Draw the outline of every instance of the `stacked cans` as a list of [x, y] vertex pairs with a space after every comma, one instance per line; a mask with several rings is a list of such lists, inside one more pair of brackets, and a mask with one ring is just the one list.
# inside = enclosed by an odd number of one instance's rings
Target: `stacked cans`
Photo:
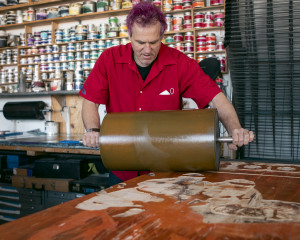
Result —
[[179, 31], [185, 29], [191, 29], [193, 28], [192, 24], [191, 13], [189, 12], [185, 12], [183, 17], [184, 18], [175, 16], [175, 17], [171, 14], [166, 14], [167, 26], [166, 32], [167, 31]]
[[[35, 46], [46, 45], [51, 43], [51, 31], [43, 31], [39, 32], [34, 32], [34, 34], [30, 33], [27, 33], [26, 38], [27, 36], [27, 46]], [[21, 46], [25, 46], [24, 36], [22, 33], [20, 37], [21, 42]]]
[[[72, 81], [68, 81], [65, 86], [66, 90], [79, 90], [85, 80], [94, 66], [96, 61], [103, 51], [104, 49], [122, 44], [127, 44], [128, 40], [125, 38], [120, 39], [115, 39], [99, 40], [88, 42], [79, 42], [73, 43], [71, 42], [63, 44], [55, 44], [51, 46], [42, 46], [38, 47], [34, 46], [25, 50], [26, 49], [20, 49], [20, 64], [28, 65], [23, 70], [26, 75], [28, 81], [32, 80], [34, 73], [40, 71], [42, 80], [54, 79], [58, 79], [57, 72], [62, 72], [66, 74], [61, 78], [66, 78], [66, 75], [72, 73]], [[50, 86], [49, 90], [53, 89], [60, 90], [60, 88], [56, 86]], [[33, 56], [26, 56], [31, 55]]]
[[1, 69], [0, 72], [0, 83], [18, 83], [18, 70], [16, 69]]
[[194, 28], [205, 28], [216, 27], [220, 27], [224, 26], [224, 13], [222, 12], [199, 12], [201, 11], [194, 13]]
[[6, 49], [1, 53], [0, 54], [0, 65], [13, 64], [17, 64], [17, 49]]
[[[182, 52], [188, 53], [189, 52], [194, 52], [194, 42], [193, 44], [194, 39], [193, 32], [188, 32], [184, 33], [177, 33], [173, 35], [165, 37], [165, 43], [173, 43], [168, 46], [176, 49]], [[194, 57], [188, 56], [192, 58]]]
[[200, 32], [197, 35], [196, 39], [197, 47], [197, 52], [201, 52], [218, 51], [224, 51], [225, 49], [223, 42], [224, 41], [218, 41], [217, 43], [216, 35], [213, 33], [204, 34]]
[[[164, 0], [163, 3], [163, 10], [166, 12], [171, 11], [182, 10], [191, 9], [192, 7], [193, 1], [191, 0]], [[197, 0], [197, 1], [201, 1], [200, 0]], [[205, 0], [201, 0], [202, 1], [204, 1]]]

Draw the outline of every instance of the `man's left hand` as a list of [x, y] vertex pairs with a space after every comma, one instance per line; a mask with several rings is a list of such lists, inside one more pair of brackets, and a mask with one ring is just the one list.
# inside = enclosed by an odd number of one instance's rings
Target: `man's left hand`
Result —
[[229, 148], [232, 150], [237, 150], [239, 146], [240, 147], [244, 145], [246, 145], [254, 140], [254, 135], [253, 131], [249, 131], [249, 130], [242, 128], [238, 128], [240, 129], [234, 129], [232, 132], [232, 137], [233, 141], [232, 144], [229, 144]]

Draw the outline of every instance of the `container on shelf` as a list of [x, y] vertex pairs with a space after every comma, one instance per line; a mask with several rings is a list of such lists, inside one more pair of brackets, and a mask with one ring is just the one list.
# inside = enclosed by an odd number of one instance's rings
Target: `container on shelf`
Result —
[[191, 1], [187, 2], [184, 2], [183, 4], [183, 8], [184, 10], [191, 9], [193, 8], [192, 3]]
[[193, 42], [194, 40], [194, 36], [193, 32], [186, 32], [184, 36], [184, 41]]
[[205, 0], [193, 0], [193, 5], [192, 3], [193, 8], [201, 7], [205, 7]]
[[224, 5], [224, 0], [210, 0], [210, 4], [211, 6]]
[[96, 9], [97, 7], [97, 12], [101, 12], [110, 10], [109, 9], [109, 7], [110, 3], [109, 0], [99, 0], [97, 1], [97, 5]]
[[122, 4], [122, 0], [110, 0], [110, 6], [112, 10], [117, 10], [121, 9]]
[[81, 14], [82, 10], [82, 4], [80, 3], [71, 3], [69, 9], [69, 15], [77, 15]]
[[31, 7], [29, 7], [27, 11], [27, 20], [28, 22], [36, 20], [35, 19], [35, 10]]
[[67, 5], [62, 5], [58, 7], [58, 14], [60, 17], [64, 17], [69, 16], [69, 6]]
[[184, 46], [184, 52], [194, 52], [194, 44], [192, 43], [185, 43]]
[[88, 13], [95, 12], [96, 10], [96, 3], [92, 1], [85, 1], [82, 6], [82, 13]]

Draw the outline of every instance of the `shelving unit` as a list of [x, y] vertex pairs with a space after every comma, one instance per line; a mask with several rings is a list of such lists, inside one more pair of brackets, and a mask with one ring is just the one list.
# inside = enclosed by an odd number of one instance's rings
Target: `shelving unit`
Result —
[[[39, 20], [28, 22], [4, 25], [0, 26], [0, 30], [6, 30], [23, 29], [26, 37], [28, 33], [32, 33], [33, 27], [47, 25], [51, 27], [52, 40], [51, 44], [35, 46], [38, 47], [36, 48], [50, 46], [54, 44], [61, 46], [66, 45], [70, 42], [56, 43], [55, 40], [55, 30], [59, 28], [59, 23], [76, 22], [81, 23], [82, 20], [99, 19], [104, 19], [113, 16], [126, 16], [131, 9], [120, 9], [118, 10], [113, 10], [101, 12], [97, 12], [82, 14], [74, 16], [70, 16]], [[185, 29], [178, 31], [171, 31], [165, 32], [165, 37], [179, 33], [193, 32], [194, 41], [190, 43], [194, 44], [194, 52], [183, 52], [186, 54], [193, 54], [196, 61], [198, 55], [219, 54], [226, 55], [226, 51], [213, 51], [197, 52], [196, 41], [197, 32], [225, 32], [224, 27], [210, 27], [208, 28], [197, 28]], [[13, 6], [9, 6], [0, 8], [0, 13], [3, 14], [8, 11], [13, 10], [23, 10], [32, 7], [36, 9], [52, 6], [56, 6], [65, 5], [72, 2], [82, 2], [84, 1], [72, 0], [43, 0], [34, 2], [29, 0], [28, 3], [20, 4]], [[96, 49], [72, 51], [51, 53], [44, 53], [20, 55], [20, 49], [28, 49], [32, 46], [18, 46], [16, 47], [10, 47], [0, 48], [0, 52], [6, 49], [18, 49], [18, 57], [17, 55], [18, 63], [16, 64], [0, 64], [0, 68], [7, 67], [17, 67], [19, 73], [21, 68], [30, 65], [37, 65], [40, 63], [21, 64], [19, 59], [44, 55], [65, 53], [88, 52], [102, 50], [101, 48]], [[168, 11], [164, 13], [176, 16], [188, 12], [191, 12], [192, 26], [194, 26], [194, 16], [196, 12], [217, 11], [224, 11], [224, 5], [220, 5], [216, 6], [207, 7]], [[113, 38], [108, 38], [88, 40], [78, 41], [72, 41], [73, 44], [80, 43], [104, 40], [102, 41], [125, 38], [127, 37], [115, 37]], [[89, 59], [59, 61], [51, 62], [54, 63], [58, 63], [71, 62], [97, 60], [94, 57]], [[180, 43], [184, 44], [188, 41], [174, 42], [170, 43], [166, 43], [166, 45]], [[19, 83], [1, 83], [0, 86], [11, 85], [17, 84]], [[43, 73], [50, 73], [54, 71], [40, 71]], [[86, 71], [91, 69], [82, 69]], [[27, 38], [25, 44], [27, 45]]]

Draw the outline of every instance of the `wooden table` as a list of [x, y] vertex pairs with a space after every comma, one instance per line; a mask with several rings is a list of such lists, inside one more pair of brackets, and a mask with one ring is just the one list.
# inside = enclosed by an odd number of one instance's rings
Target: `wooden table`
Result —
[[43, 154], [48, 153], [60, 153], [81, 154], [96, 155], [100, 155], [100, 150], [93, 148], [89, 148], [80, 144], [71, 144], [61, 143], [60, 141], [70, 140], [73, 141], [79, 141], [83, 136], [78, 134], [76, 135], [74, 134], [69, 136], [61, 134], [59, 135], [54, 135], [50, 136], [46, 135], [42, 135], [38, 136], [30, 134], [23, 134], [25, 135], [13, 136], [5, 138], [0, 138], [0, 150], [25, 151], [27, 152], [27, 155], [34, 156]]
[[48, 239], [149, 239], [164, 239], [179, 240], [204, 239], [300, 239], [300, 165], [260, 163], [250, 163], [231, 161], [221, 163], [221, 170], [217, 172], [185, 173], [150, 173], [120, 184], [99, 193], [94, 193], [63, 204], [0, 226], [0, 239], [10, 240], [21, 239], [43, 240]]

